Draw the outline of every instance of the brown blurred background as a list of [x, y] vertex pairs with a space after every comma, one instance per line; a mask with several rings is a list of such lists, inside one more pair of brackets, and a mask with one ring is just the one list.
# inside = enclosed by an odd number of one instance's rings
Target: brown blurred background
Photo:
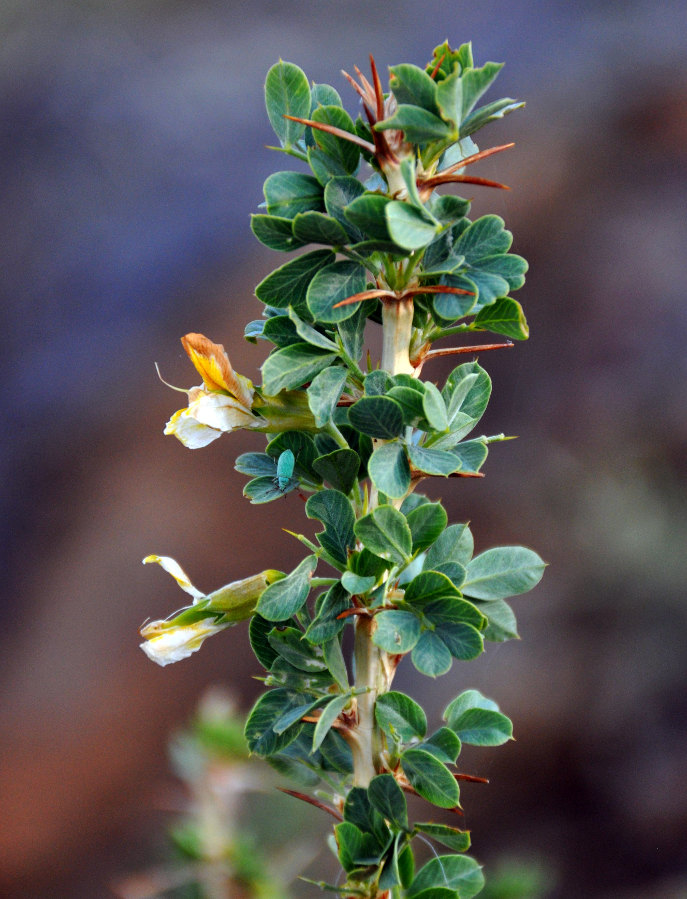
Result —
[[108, 897], [111, 880], [160, 857], [163, 820], [154, 809], [169, 777], [163, 751], [170, 731], [186, 719], [205, 684], [227, 682], [247, 710], [257, 687], [243, 627], [215, 638], [189, 660], [162, 670], [137, 649], [140, 622], [170, 613], [183, 599], [168, 576], [139, 564], [150, 551], [175, 556], [204, 590], [265, 567], [289, 568], [302, 552], [280, 527], [305, 517], [295, 495], [266, 510], [247, 505], [232, 460], [262, 440], [239, 433], [192, 452], [161, 432], [179, 399], [156, 379], [154, 361], [169, 382], [189, 387], [196, 379], [177, 339], [191, 329], [224, 343], [237, 370], [255, 377], [264, 351], [242, 341], [243, 324], [260, 313], [252, 287], [285, 258], [262, 249], [249, 234], [248, 217], [261, 200], [262, 181], [285, 160], [263, 148], [272, 140], [261, 91], [267, 68], [281, 56], [339, 89], [352, 112], [356, 107], [338, 70], [366, 64], [371, 50], [380, 65], [426, 61], [437, 42], [473, 40], [476, 61], [506, 60], [495, 95], [526, 98], [527, 109], [491, 126], [481, 146], [516, 140], [517, 148], [483, 165], [480, 173], [513, 185], [510, 194], [475, 194], [474, 212], [503, 214], [532, 270], [519, 296], [530, 320], [531, 341], [483, 360], [494, 377], [494, 394], [482, 430], [520, 435], [519, 441], [493, 446], [484, 481], [432, 486], [455, 520], [471, 519], [479, 548], [522, 541], [536, 548], [551, 565], [539, 589], [516, 602], [523, 642], [490, 647], [485, 657], [432, 684], [402, 672], [399, 683], [439, 714], [449, 696], [470, 685], [494, 696], [515, 720], [517, 743], [469, 756], [465, 768], [487, 775], [492, 785], [462, 791], [476, 856], [488, 865], [505, 853], [543, 866], [557, 878], [550, 899], [675, 899], [687, 896], [687, 680], [686, 309], [687, 12], [680, 2], [378, 2], [166, 0], [5, 0], [0, 7], [0, 229], [3, 353], [2, 523], [0, 803], [0, 895], [27, 899]]

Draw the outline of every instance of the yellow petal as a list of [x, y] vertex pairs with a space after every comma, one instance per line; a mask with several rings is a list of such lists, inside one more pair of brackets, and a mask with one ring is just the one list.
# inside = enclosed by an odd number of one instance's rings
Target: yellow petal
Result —
[[223, 346], [212, 342], [202, 334], [192, 332], [181, 338], [182, 344], [193, 364], [202, 377], [205, 384], [209, 390], [218, 390], [226, 392], [232, 395], [242, 403], [247, 409], [251, 409], [253, 393], [251, 381], [235, 374]]
[[194, 603], [201, 599], [206, 598], [204, 594], [192, 585], [188, 577], [181, 567], [172, 557], [162, 556], [152, 554], [147, 556], [143, 560], [143, 564], [156, 563], [158, 564], [175, 579], [180, 587], [194, 598]]
[[188, 407], [175, 412], [165, 426], [163, 434], [176, 436], [184, 446], [191, 449], [202, 448], [221, 436], [222, 431], [208, 426], [200, 422], [190, 413]]

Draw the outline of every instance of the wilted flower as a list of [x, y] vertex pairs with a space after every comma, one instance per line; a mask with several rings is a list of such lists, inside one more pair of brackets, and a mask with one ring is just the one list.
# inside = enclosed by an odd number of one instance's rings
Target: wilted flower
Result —
[[215, 344], [202, 334], [190, 333], [181, 338], [182, 345], [203, 380], [203, 384], [188, 391], [188, 406], [177, 411], [166, 424], [164, 434], [174, 434], [187, 448], [199, 448], [205, 446], [226, 432], [244, 428], [264, 427], [265, 422], [252, 412], [254, 389], [250, 380], [234, 372], [222, 345]]

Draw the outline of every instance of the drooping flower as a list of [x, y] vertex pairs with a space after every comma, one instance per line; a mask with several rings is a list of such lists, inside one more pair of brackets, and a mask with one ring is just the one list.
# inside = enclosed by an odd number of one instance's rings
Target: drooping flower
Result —
[[212, 342], [202, 334], [190, 333], [181, 338], [182, 345], [203, 380], [203, 384], [188, 391], [188, 406], [175, 412], [167, 423], [164, 431], [165, 435], [173, 434], [186, 446], [193, 449], [206, 446], [224, 433], [244, 428], [262, 427], [265, 423], [261, 417], [252, 412], [254, 389], [250, 380], [234, 372], [223, 346]]
[[283, 576], [278, 570], [268, 570], [230, 583], [208, 594], [203, 593], [195, 587], [179, 564], [169, 556], [149, 555], [143, 559], [143, 564], [157, 563], [176, 580], [181, 589], [193, 597], [192, 605], [184, 607], [172, 617], [147, 623], [139, 630], [145, 641], [139, 645], [149, 658], [162, 666], [184, 659], [199, 649], [206, 638], [252, 616], [260, 596], [267, 586]]

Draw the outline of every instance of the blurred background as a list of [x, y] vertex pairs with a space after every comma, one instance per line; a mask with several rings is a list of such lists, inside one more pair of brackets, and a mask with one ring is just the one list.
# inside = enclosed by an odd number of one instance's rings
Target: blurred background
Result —
[[[519, 434], [520, 440], [492, 447], [484, 481], [432, 485], [455, 521], [471, 520], [479, 549], [510, 542], [531, 545], [551, 564], [540, 588], [515, 602], [523, 641], [490, 647], [484, 657], [432, 684], [403, 671], [397, 683], [440, 713], [447, 699], [469, 686], [495, 697], [515, 722], [517, 742], [467, 757], [464, 769], [490, 777], [491, 786], [465, 785], [463, 798], [475, 856], [491, 870], [506, 855], [548, 871], [550, 899], [687, 898], [687, 697], [686, 310], [687, 8], [680, 2], [522, 2], [375, 2], [184, 0], [4, 0], [0, 7], [0, 251], [2, 262], [2, 576], [0, 647], [0, 895], [27, 899], [107, 898], [113, 881], [158, 859], [163, 847], [160, 796], [171, 780], [164, 754], [170, 732], [186, 721], [205, 685], [227, 683], [245, 711], [259, 688], [243, 626], [209, 641], [198, 655], [164, 670], [139, 651], [137, 628], [147, 617], [164, 617], [182, 603], [177, 588], [163, 572], [139, 565], [148, 552], [173, 555], [201, 589], [209, 590], [266, 566], [289, 569], [303, 552], [280, 528], [305, 517], [295, 494], [266, 510], [248, 505], [232, 460], [262, 440], [240, 432], [192, 452], [161, 431], [180, 401], [155, 375], [186, 388], [198, 380], [178, 342], [190, 330], [224, 344], [237, 370], [256, 378], [264, 349], [243, 342], [243, 324], [261, 312], [252, 288], [285, 258], [260, 247], [248, 229], [267, 174], [289, 163], [264, 147], [274, 140], [263, 106], [264, 73], [281, 56], [348, 95], [339, 69], [365, 68], [371, 50], [381, 68], [399, 62], [425, 63], [437, 43], [473, 41], [476, 61], [507, 61], [493, 94], [527, 99], [527, 108], [489, 127], [481, 146], [516, 140], [516, 149], [483, 163], [479, 174], [511, 184], [511, 193], [475, 190], [473, 212], [502, 214], [532, 269], [519, 298], [531, 323], [531, 341], [483, 360], [495, 382], [483, 432]], [[441, 381], [451, 366], [437, 363], [424, 375]]]

